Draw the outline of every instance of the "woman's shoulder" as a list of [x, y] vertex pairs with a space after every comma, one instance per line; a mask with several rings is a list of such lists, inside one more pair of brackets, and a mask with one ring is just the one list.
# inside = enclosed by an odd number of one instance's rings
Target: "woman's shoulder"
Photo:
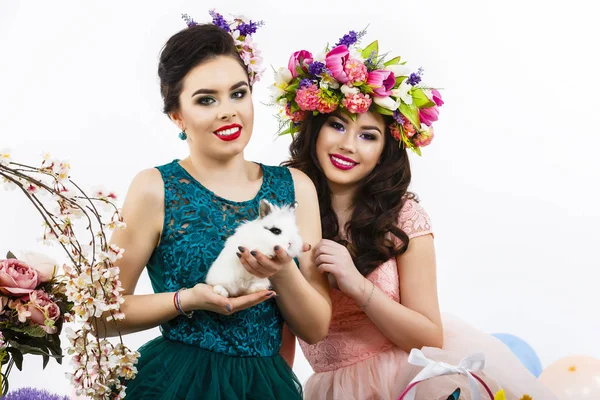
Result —
[[406, 195], [403, 201], [403, 205], [398, 217], [398, 227], [401, 229], [411, 238], [428, 234], [433, 233], [432, 228], [431, 220], [427, 212], [416, 197], [413, 195]]

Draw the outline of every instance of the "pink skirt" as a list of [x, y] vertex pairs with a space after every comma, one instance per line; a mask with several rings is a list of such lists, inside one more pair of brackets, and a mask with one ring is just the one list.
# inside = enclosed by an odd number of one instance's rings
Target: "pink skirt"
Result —
[[[519, 400], [524, 394], [528, 394], [535, 400], [558, 400], [555, 396], [536, 379], [501, 341], [492, 336], [477, 330], [459, 319], [444, 315], [444, 349], [426, 347], [422, 349], [425, 356], [430, 359], [456, 365], [465, 357], [477, 353], [484, 353], [486, 358], [485, 368], [478, 374], [495, 394], [502, 387], [508, 400]], [[373, 357], [336, 370], [313, 374], [305, 383], [304, 398], [308, 400], [397, 400], [406, 387], [422, 368], [408, 364], [408, 354], [396, 346]], [[448, 375], [429, 379], [418, 384], [415, 392], [417, 400], [446, 400], [457, 388], [461, 388], [461, 399], [470, 400], [471, 396], [467, 377], [460, 375]], [[480, 384], [481, 400], [488, 400], [489, 396]]]

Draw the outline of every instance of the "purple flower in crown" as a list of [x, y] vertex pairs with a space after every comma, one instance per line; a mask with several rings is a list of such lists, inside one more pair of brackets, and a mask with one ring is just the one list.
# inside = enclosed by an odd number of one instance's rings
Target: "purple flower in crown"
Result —
[[311, 77], [316, 77], [329, 71], [326, 68], [324, 63], [318, 61], [314, 61], [308, 65], [308, 70]]
[[190, 27], [197, 25], [197, 22], [192, 19], [191, 17], [186, 14], [182, 14], [182, 17], [186, 23], [187, 26]]
[[400, 125], [402, 125], [404, 124], [404, 120], [402, 115], [399, 110], [395, 110], [393, 113], [393, 117], [396, 122]]
[[214, 10], [210, 10], [209, 13], [213, 19], [212, 23], [217, 26], [228, 32], [231, 32], [229, 25], [222, 15], [218, 13]]
[[258, 27], [259, 28], [260, 27], [265, 23], [262, 21], [257, 22], [251, 21], [248, 23], [241, 23], [237, 28], [237, 29], [240, 33], [240, 35], [245, 36], [249, 36], [256, 32]]
[[347, 47], [349, 47], [356, 43], [358, 39], [358, 37], [355, 31], [350, 31], [349, 33], [344, 35], [336, 44], [335, 46], [344, 45]]
[[350, 31], [341, 38], [339, 40], [336, 44], [335, 46], [345, 45], [346, 47], [350, 47], [358, 42], [366, 33], [366, 29], [357, 33], [356, 31]]
[[299, 84], [299, 88], [306, 88], [310, 86], [313, 82], [309, 79], [307, 78], [305, 78], [301, 80]]
[[421, 76], [423, 73], [423, 68], [419, 68], [417, 72], [418, 73], [411, 73], [407, 81], [411, 86], [415, 86], [419, 83], [421, 82]]

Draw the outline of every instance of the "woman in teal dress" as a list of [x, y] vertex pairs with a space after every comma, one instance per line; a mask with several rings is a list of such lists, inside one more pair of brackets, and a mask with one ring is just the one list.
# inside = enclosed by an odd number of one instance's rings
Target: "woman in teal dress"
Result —
[[[169, 38], [160, 56], [159, 75], [165, 112], [180, 129], [179, 137], [188, 142], [189, 154], [186, 158], [141, 171], [133, 179], [123, 206], [126, 229], [114, 233], [111, 242], [126, 250], [118, 264], [126, 301], [121, 307], [127, 318], [119, 323], [120, 333], [131, 333], [159, 326], [162, 335], [141, 346], [137, 377], [127, 383], [126, 399], [301, 399], [302, 391], [298, 380], [280, 353], [284, 326], [307, 342], [314, 343], [326, 337], [331, 317], [331, 304], [326, 277], [315, 268], [312, 248], [322, 239], [316, 190], [309, 178], [298, 170], [258, 164], [244, 159], [243, 152], [252, 134], [254, 114], [251, 92], [254, 73], [240, 56], [230, 33], [213, 24], [193, 25]], [[226, 298], [213, 293], [212, 288], [204, 283], [208, 269], [240, 222], [257, 216], [261, 198], [282, 206], [297, 201], [297, 222], [305, 245], [297, 263], [279, 248], [273, 260], [250, 249], [239, 249], [244, 266], [255, 275], [270, 277], [273, 289], [234, 298]], [[146, 266], [155, 294], [134, 296], [135, 285]], [[108, 325], [106, 335], [117, 334]]]

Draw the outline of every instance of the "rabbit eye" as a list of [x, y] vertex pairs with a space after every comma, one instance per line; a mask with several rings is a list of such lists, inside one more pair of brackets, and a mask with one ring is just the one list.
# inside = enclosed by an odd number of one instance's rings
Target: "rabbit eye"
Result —
[[280, 235], [282, 233], [281, 229], [275, 227], [269, 228], [265, 227], [265, 229], [269, 230], [272, 233], [276, 235]]

